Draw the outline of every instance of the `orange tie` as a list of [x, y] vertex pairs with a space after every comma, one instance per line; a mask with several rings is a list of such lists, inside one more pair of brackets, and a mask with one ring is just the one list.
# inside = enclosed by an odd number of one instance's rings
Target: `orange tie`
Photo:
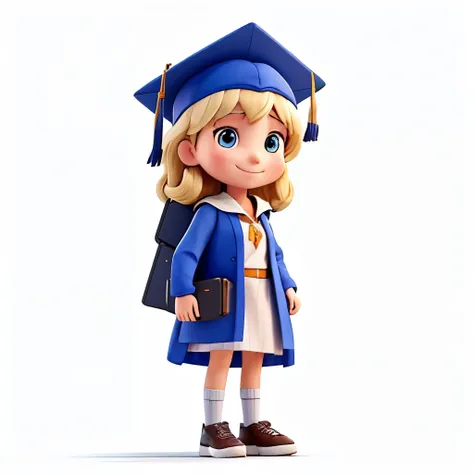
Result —
[[260, 232], [252, 223], [249, 227], [249, 232], [248, 236], [249, 240], [253, 242], [253, 243], [256, 249], [257, 248], [262, 238], [262, 232]]
[[263, 236], [261, 231], [260, 231], [253, 225], [253, 221], [251, 219], [244, 215], [238, 215], [241, 220], [250, 224], [249, 229], [248, 235], [248, 239], [253, 243], [255, 248], [258, 248], [258, 246]]

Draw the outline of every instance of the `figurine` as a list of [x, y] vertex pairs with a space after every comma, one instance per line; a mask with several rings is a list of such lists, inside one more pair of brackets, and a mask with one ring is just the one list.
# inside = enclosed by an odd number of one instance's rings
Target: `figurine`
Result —
[[[290, 275], [269, 221], [270, 213], [284, 210], [292, 201], [294, 190], [288, 174], [287, 163], [298, 155], [303, 141], [316, 141], [318, 132], [315, 93], [325, 85], [324, 81], [258, 26], [250, 23], [224, 37], [174, 66], [167, 65], [162, 75], [139, 90], [134, 96], [155, 113], [155, 139], [149, 162], [153, 167], [162, 163], [163, 173], [157, 184], [157, 194], [162, 201], [175, 201], [192, 207], [194, 213], [190, 225], [174, 251], [171, 264], [170, 296], [174, 298], [176, 319], [168, 351], [169, 362], [207, 366], [204, 388], [204, 419], [199, 452], [200, 456], [233, 457], [252, 455], [291, 455], [298, 451], [293, 440], [274, 429], [270, 423], [260, 419], [260, 378], [262, 367], [280, 365], [286, 367], [294, 365], [294, 343], [291, 318], [301, 307], [295, 282]], [[241, 367], [241, 394], [243, 417], [238, 438], [231, 432], [228, 423], [222, 420], [222, 410], [229, 367]], [[211, 310], [201, 308], [197, 298], [196, 281], [215, 282], [230, 281], [231, 288], [212, 297], [224, 299], [232, 295], [227, 312], [211, 318]], [[311, 100], [308, 126], [304, 135], [296, 105], [309, 96]], [[161, 141], [163, 118], [172, 122], [172, 127]]]

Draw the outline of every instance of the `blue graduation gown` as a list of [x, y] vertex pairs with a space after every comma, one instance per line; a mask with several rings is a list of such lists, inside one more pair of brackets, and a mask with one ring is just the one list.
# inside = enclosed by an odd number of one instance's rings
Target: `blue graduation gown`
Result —
[[[244, 238], [238, 214], [221, 210], [208, 203], [203, 203], [196, 211], [190, 226], [177, 247], [173, 256], [171, 271], [171, 296], [176, 297], [194, 293], [195, 289], [192, 281], [221, 277], [225, 277], [234, 283], [235, 299], [228, 314], [224, 317], [214, 321], [189, 322], [176, 320], [172, 333], [168, 353], [168, 361], [179, 365], [183, 363], [208, 366], [209, 360], [209, 352], [187, 352], [188, 343], [205, 343], [234, 342], [243, 340], [245, 299], [244, 282]], [[286, 367], [294, 364], [294, 342], [292, 326], [285, 291], [292, 286], [296, 291], [296, 285], [288, 272], [283, 259], [283, 252], [275, 240], [271, 226], [266, 215], [261, 213], [260, 220], [267, 235], [269, 264], [271, 271], [277, 306], [282, 338], [283, 355], [264, 354], [263, 366], [282, 365]], [[230, 367], [242, 367], [242, 351], [235, 351]]]

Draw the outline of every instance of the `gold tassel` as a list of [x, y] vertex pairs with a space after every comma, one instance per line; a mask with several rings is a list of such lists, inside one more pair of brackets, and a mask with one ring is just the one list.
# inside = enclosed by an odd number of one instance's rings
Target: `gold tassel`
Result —
[[155, 113], [154, 126], [154, 139], [152, 151], [148, 160], [147, 163], [153, 166], [160, 165], [162, 156], [162, 143], [163, 121], [163, 117], [164, 113], [161, 109], [163, 106], [162, 102], [165, 97], [165, 87], [166, 73], [170, 67], [172, 63], [167, 63], [161, 78], [160, 90], [157, 97]]
[[316, 91], [314, 74], [312, 71], [311, 76], [311, 101], [308, 120], [310, 122], [316, 124], [317, 115], [316, 96]]
[[307, 142], [310, 141], [315, 141], [317, 140], [319, 128], [317, 122], [316, 90], [315, 80], [313, 71], [311, 73], [311, 102], [308, 117], [308, 122], [303, 141]]
[[164, 70], [161, 78], [160, 89], [157, 100], [156, 104], [154, 125], [156, 126], [158, 120], [160, 109], [160, 99], [164, 99], [165, 97], [165, 88], [166, 74], [169, 68], [171, 67], [172, 63], [167, 63]]

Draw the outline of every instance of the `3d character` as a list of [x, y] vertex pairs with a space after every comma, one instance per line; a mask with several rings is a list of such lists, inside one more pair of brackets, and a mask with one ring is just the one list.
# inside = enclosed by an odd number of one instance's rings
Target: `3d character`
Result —
[[[324, 81], [258, 26], [250, 23], [224, 37], [172, 67], [168, 65], [162, 75], [146, 85], [135, 94], [136, 98], [155, 114], [155, 141], [149, 161], [152, 166], [162, 164], [163, 173], [157, 184], [157, 193], [162, 201], [187, 207], [190, 211], [190, 222], [174, 250], [170, 264], [170, 282], [159, 265], [154, 271], [173, 301], [176, 319], [168, 351], [168, 360], [174, 363], [207, 366], [204, 388], [204, 417], [199, 453], [203, 456], [232, 457], [251, 455], [288, 455], [296, 453], [295, 443], [260, 418], [260, 375], [263, 366], [290, 366], [294, 364], [294, 342], [291, 318], [301, 307], [295, 284], [286, 266], [282, 250], [275, 239], [269, 220], [270, 213], [283, 210], [291, 203], [294, 192], [286, 164], [297, 156], [303, 141], [316, 141], [318, 132], [315, 93], [325, 85]], [[243, 414], [239, 437], [233, 435], [227, 422], [221, 419], [227, 376], [230, 367], [241, 367], [241, 395]], [[297, 103], [311, 97], [308, 127], [304, 133], [297, 112]], [[164, 117], [173, 124], [162, 141], [162, 126]], [[168, 230], [178, 229], [179, 222], [168, 217]]]

